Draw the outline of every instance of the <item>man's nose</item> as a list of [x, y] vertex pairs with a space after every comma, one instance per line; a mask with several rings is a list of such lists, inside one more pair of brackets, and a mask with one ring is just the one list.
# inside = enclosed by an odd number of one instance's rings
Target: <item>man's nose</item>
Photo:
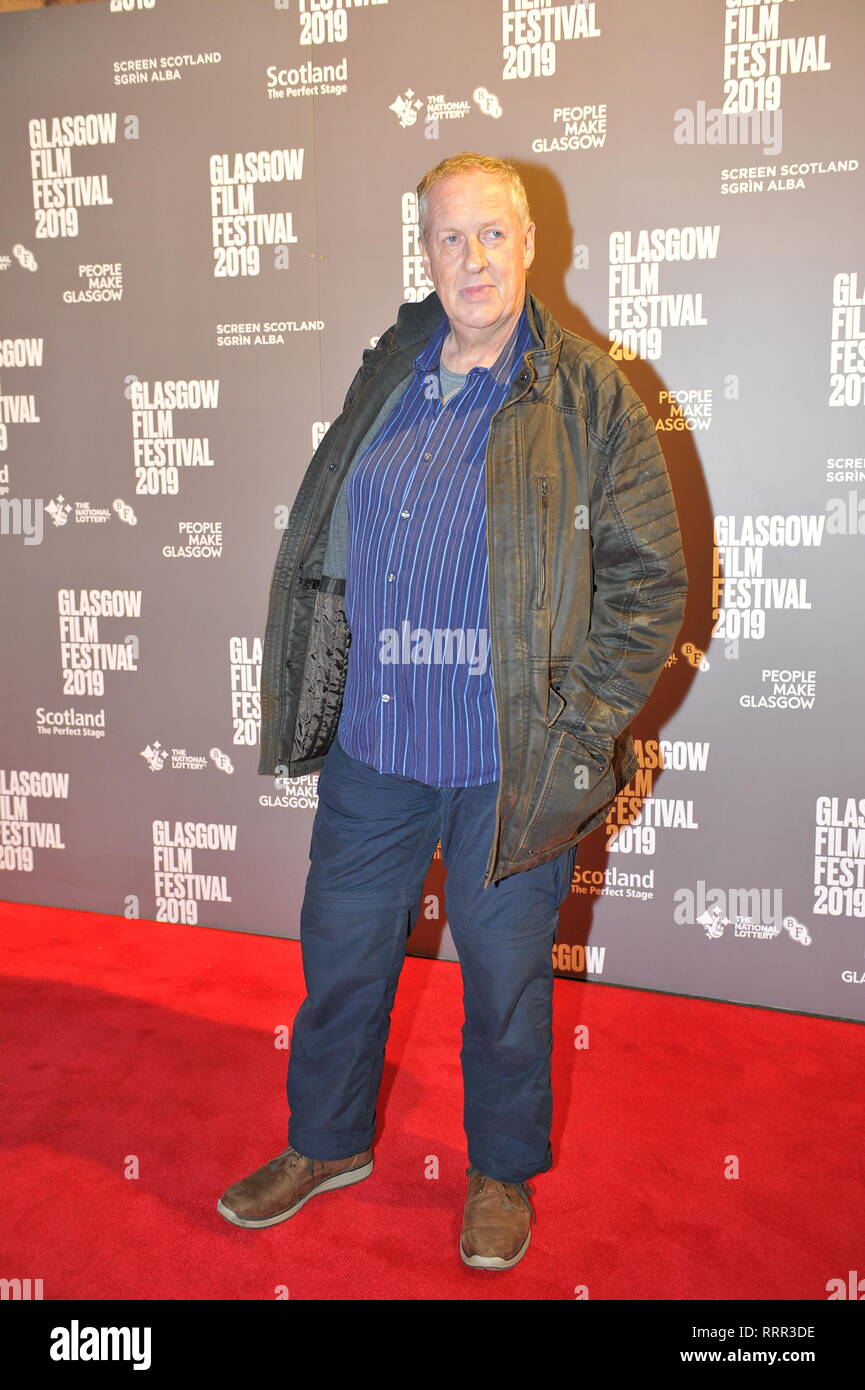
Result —
[[465, 263], [467, 270], [482, 270], [487, 263], [486, 251], [482, 241], [476, 236], [468, 236], [466, 240]]

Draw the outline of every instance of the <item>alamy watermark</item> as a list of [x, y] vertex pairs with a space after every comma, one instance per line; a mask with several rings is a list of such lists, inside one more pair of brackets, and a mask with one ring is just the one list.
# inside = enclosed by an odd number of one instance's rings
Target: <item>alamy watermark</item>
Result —
[[43, 542], [43, 498], [0, 498], [0, 535], [10, 535], [24, 536], [24, 545], [37, 545]]
[[412, 664], [446, 665], [466, 663], [469, 675], [483, 675], [489, 666], [490, 636], [486, 628], [434, 628], [413, 627], [408, 620], [403, 620], [398, 628], [384, 628], [379, 631], [379, 659], [382, 665]]

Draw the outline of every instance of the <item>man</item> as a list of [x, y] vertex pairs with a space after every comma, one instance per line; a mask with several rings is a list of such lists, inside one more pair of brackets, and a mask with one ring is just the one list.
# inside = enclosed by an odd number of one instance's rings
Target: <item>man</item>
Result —
[[366, 352], [339, 416], [314, 456], [297, 496], [274, 571], [264, 648], [260, 774], [321, 772], [300, 930], [307, 996], [294, 1021], [288, 1074], [289, 1148], [224, 1193], [217, 1210], [236, 1225], [262, 1228], [292, 1217], [311, 1197], [360, 1181], [371, 1173], [376, 1104], [393, 999], [428, 866], [439, 839], [446, 871], [446, 908], [463, 975], [465, 1015], [461, 1056], [469, 1166], [460, 1255], [470, 1267], [506, 1270], [525, 1256], [533, 1223], [526, 1182], [550, 1167], [552, 947], [560, 906], [570, 890], [578, 840], [597, 824], [637, 767], [629, 725], [653, 688], [681, 625], [687, 579], [667, 470], [647, 411], [607, 354], [561, 328], [525, 285], [536, 232], [517, 170], [494, 158], [465, 153], [440, 162], [418, 186], [419, 239], [435, 294], [401, 307], [396, 323]]

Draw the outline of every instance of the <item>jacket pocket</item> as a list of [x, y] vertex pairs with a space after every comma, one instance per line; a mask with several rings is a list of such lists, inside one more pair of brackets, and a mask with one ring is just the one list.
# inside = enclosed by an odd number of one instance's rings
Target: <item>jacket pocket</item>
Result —
[[534, 608], [543, 609], [547, 604], [547, 555], [549, 540], [549, 477], [538, 477], [535, 481], [536, 553]]
[[549, 728], [554, 725], [562, 712], [566, 707], [567, 703], [555, 685], [550, 684], [548, 692], [548, 701], [546, 721]]
[[539, 854], [576, 841], [601, 819], [600, 813], [615, 799], [616, 783], [611, 746], [608, 751], [599, 744], [589, 743], [559, 723], [548, 732], [548, 741], [543, 753], [534, 801], [535, 809], [530, 812], [520, 849], [529, 849]]

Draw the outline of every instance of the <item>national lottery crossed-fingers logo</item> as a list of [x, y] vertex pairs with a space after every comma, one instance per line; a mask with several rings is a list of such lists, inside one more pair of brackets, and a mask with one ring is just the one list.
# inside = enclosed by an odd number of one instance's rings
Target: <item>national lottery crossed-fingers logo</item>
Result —
[[424, 103], [416, 96], [413, 90], [409, 88], [403, 94], [399, 94], [389, 107], [396, 115], [402, 128], [408, 128], [416, 123], [419, 111]]
[[167, 753], [158, 740], [154, 740], [152, 744], [148, 744], [145, 749], [141, 750], [140, 754], [146, 761], [150, 770], [153, 772], [162, 771]]
[[46, 504], [44, 510], [51, 517], [53, 524], [57, 527], [64, 526], [67, 522], [69, 514], [72, 509], [61, 493], [56, 499], [53, 499]]

